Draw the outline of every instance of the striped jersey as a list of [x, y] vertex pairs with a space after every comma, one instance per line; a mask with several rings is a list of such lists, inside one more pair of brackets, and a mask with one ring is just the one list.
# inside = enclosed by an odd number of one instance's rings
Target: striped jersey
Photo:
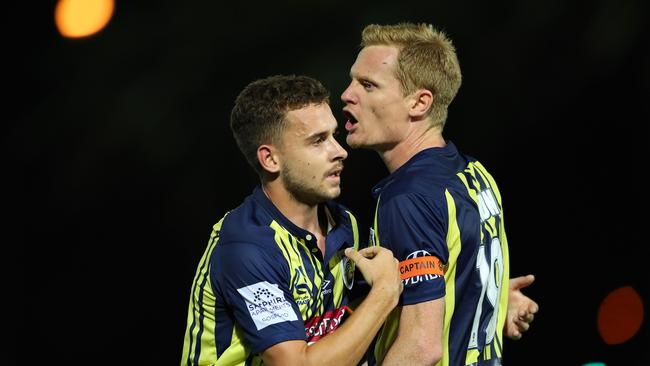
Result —
[[[509, 277], [509, 260], [500, 193], [493, 178], [478, 161], [459, 152], [453, 143], [449, 142], [445, 147], [424, 149], [372, 189], [377, 203], [370, 241], [374, 244], [390, 248], [400, 263], [400, 273], [404, 286], [399, 305], [410, 305], [445, 297], [445, 312], [443, 326], [443, 357], [437, 365], [451, 366], [472, 365], [500, 365], [503, 348], [502, 330], [506, 319]], [[396, 336], [400, 313], [396, 309], [389, 316], [378, 336], [375, 346], [375, 358], [381, 361]]]
[[239, 207], [229, 212], [214, 226], [206, 251], [201, 259], [192, 285], [181, 365], [262, 365], [261, 352], [278, 343], [291, 340], [302, 340], [311, 343], [336, 330], [352, 311], [348, 307], [348, 290], [352, 288], [354, 277], [354, 264], [342, 253], [346, 247], [358, 248], [358, 229], [355, 217], [342, 206], [332, 201], [324, 203], [319, 208], [319, 216], [327, 218], [329, 225], [324, 256], [318, 248], [316, 237], [311, 233], [293, 224], [272, 204], [259, 185]]

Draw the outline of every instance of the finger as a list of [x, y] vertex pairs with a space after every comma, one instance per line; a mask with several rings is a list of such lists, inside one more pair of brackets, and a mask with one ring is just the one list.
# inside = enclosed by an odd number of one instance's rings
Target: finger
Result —
[[352, 248], [346, 248], [344, 252], [346, 256], [352, 260], [355, 264], [357, 264], [364, 259], [365, 259], [363, 255], [362, 255], [356, 250]]
[[535, 279], [534, 275], [530, 274], [525, 276], [521, 276], [514, 278], [510, 279], [510, 284], [513, 289], [519, 289], [524, 288], [529, 286], [533, 283]]
[[382, 248], [377, 246], [370, 246], [372, 247], [367, 247], [360, 250], [359, 252], [362, 256], [366, 258], [371, 259], [378, 255]]
[[519, 332], [524, 332], [528, 330], [530, 326], [531, 325], [527, 322], [519, 320], [515, 320], [514, 324], [515, 323]]
[[529, 313], [534, 314], [538, 312], [539, 310], [539, 305], [535, 302], [531, 300], [531, 304], [529, 304], [528, 311]]
[[529, 323], [533, 321], [534, 319], [534, 314], [530, 313], [528, 313], [523, 316], [521, 316], [520, 315], [519, 320]]
[[506, 336], [508, 336], [508, 338], [515, 340], [519, 340], [522, 336], [522, 334], [515, 328], [517, 327], [513, 325], [509, 325], [507, 328]]

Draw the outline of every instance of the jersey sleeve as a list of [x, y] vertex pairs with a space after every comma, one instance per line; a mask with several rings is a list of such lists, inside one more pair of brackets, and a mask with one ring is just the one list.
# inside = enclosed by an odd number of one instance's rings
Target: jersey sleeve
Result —
[[445, 213], [441, 211], [432, 198], [413, 193], [396, 195], [385, 202], [380, 202], [378, 213], [378, 239], [381, 246], [389, 248], [400, 262], [400, 273], [404, 286], [399, 305], [410, 305], [443, 297], [445, 293], [445, 286], [442, 265], [448, 262], [448, 249], [446, 243], [446, 225]]
[[280, 253], [275, 253], [260, 246], [246, 243], [230, 243], [222, 247], [217, 246], [213, 252], [211, 260], [211, 272], [210, 277], [216, 294], [223, 297], [224, 304], [233, 315], [236, 323], [242, 330], [245, 342], [251, 347], [253, 354], [258, 354], [275, 344], [290, 340], [306, 340], [306, 335], [303, 321], [298, 307], [289, 288], [290, 276], [287, 263]]

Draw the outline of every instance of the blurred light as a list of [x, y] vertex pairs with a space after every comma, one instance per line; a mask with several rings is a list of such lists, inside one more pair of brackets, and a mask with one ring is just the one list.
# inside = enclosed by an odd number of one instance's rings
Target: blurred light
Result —
[[77, 38], [89, 36], [96, 33], [104, 28], [111, 18], [114, 10], [114, 0], [59, 0], [55, 9], [55, 20], [58, 30], [64, 37]]
[[581, 366], [606, 366], [606, 364], [601, 362], [592, 362], [590, 363], [584, 364]]
[[637, 292], [630, 286], [625, 286], [610, 292], [602, 302], [600, 306], [597, 319], [599, 332], [605, 343], [611, 345], [625, 342], [635, 335], [640, 328], [644, 317], [642, 300]]

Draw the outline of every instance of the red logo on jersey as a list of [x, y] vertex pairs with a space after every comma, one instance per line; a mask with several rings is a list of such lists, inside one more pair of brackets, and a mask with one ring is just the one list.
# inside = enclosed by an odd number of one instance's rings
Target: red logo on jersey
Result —
[[331, 311], [329, 311], [320, 316], [313, 317], [305, 322], [305, 329], [308, 343], [312, 343], [317, 341], [328, 334], [335, 331], [349, 314], [353, 312], [348, 306], [343, 306]]

